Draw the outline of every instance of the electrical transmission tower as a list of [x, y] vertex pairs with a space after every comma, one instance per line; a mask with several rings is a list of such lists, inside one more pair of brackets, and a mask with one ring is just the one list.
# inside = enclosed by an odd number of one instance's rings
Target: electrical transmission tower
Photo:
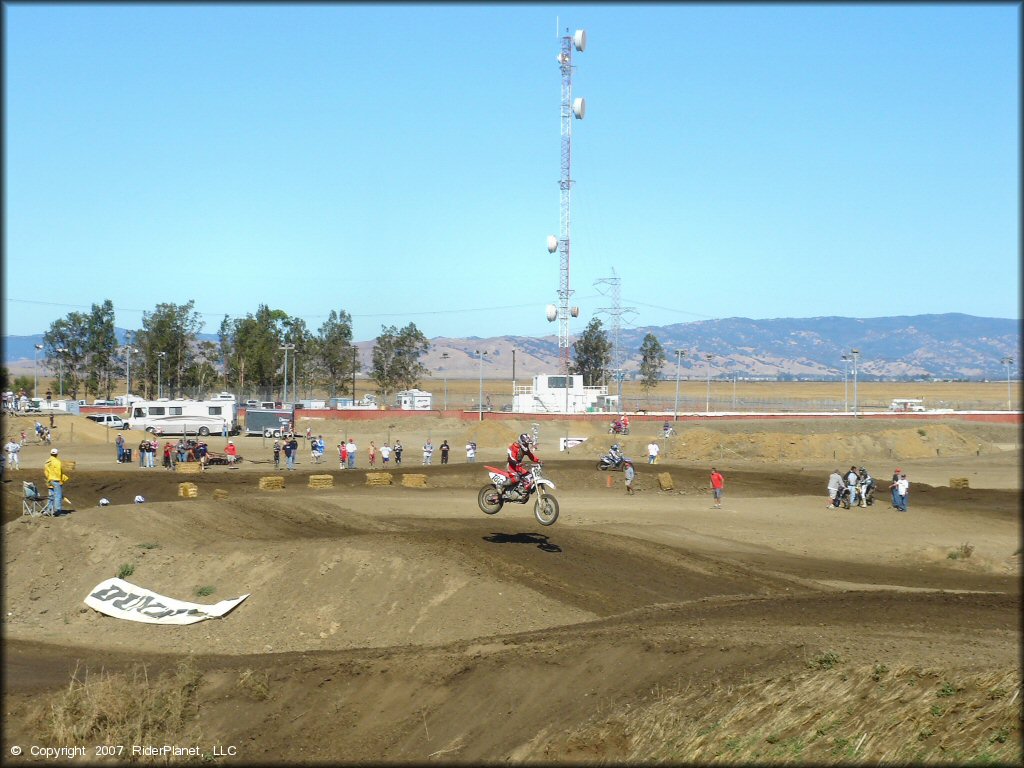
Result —
[[624, 351], [621, 345], [621, 336], [622, 320], [625, 315], [637, 314], [635, 308], [621, 306], [621, 280], [612, 267], [612, 277], [597, 279], [594, 284], [598, 291], [611, 299], [612, 307], [598, 308], [595, 312], [607, 314], [611, 319], [612, 359], [612, 366], [613, 376], [617, 383], [617, 391], [619, 410], [623, 410], [622, 401], [622, 383], [624, 376]]

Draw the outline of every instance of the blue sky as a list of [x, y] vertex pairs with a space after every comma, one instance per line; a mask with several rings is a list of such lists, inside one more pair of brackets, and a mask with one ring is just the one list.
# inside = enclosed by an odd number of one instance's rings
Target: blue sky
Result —
[[1019, 319], [1020, 13], [1019, 5], [345, 5], [80, 5], [7, 3], [5, 13], [5, 329], [11, 336], [43, 332], [53, 320], [110, 298], [120, 327], [138, 328], [143, 310], [192, 299], [214, 333], [225, 314], [239, 318], [263, 303], [303, 318], [314, 331], [333, 309], [350, 311], [357, 340], [373, 339], [384, 325], [414, 323], [428, 336], [557, 335], [543, 308], [558, 301], [559, 259], [545, 248], [545, 236], [559, 232], [560, 89], [558, 32], [586, 29], [587, 50], [574, 53], [573, 95], [586, 98], [586, 119], [574, 122], [571, 287], [580, 312], [573, 334], [611, 301], [594, 282], [617, 274], [630, 323], [641, 327], [724, 317], [878, 316], [952, 312]]

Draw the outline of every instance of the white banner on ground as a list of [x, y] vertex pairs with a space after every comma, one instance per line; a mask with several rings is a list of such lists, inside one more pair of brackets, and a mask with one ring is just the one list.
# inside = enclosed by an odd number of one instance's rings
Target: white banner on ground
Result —
[[584, 437], [563, 437], [559, 439], [559, 450], [562, 451], [576, 447], [587, 441], [588, 438]]
[[110, 578], [96, 586], [84, 600], [85, 604], [102, 613], [116, 618], [147, 623], [181, 625], [194, 623], [208, 619], [222, 617], [247, 598], [248, 594], [209, 605], [198, 604], [169, 598], [117, 578]]

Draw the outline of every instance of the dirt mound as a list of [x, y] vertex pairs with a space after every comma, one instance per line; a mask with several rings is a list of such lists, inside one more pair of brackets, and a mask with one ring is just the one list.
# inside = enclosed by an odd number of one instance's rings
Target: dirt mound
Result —
[[[15, 744], [66, 745], [46, 742], [37, 711], [50, 711], [74, 667], [120, 671], [142, 661], [155, 675], [187, 657], [198, 665], [201, 682], [194, 692], [201, 744], [234, 744], [239, 752], [223, 762], [462, 761], [597, 759], [631, 755], [633, 712], [646, 712], [663, 691], [700, 690], [722, 708], [737, 685], [756, 700], [759, 681], [798, 677], [812, 659], [838, 659], [855, 667], [929, 665], [954, 684], [966, 674], [1019, 670], [1020, 526], [1017, 491], [913, 484], [909, 513], [895, 513], [883, 500], [868, 509], [824, 510], [824, 475], [774, 462], [729, 465], [723, 509], [711, 508], [704, 458], [671, 456], [655, 468], [640, 463], [635, 497], [625, 496], [620, 473], [599, 472], [593, 465], [604, 438], [569, 456], [544, 456], [563, 514], [549, 529], [537, 525], [530, 505], [510, 505], [488, 518], [475, 505], [487, 461], [423, 467], [412, 448], [418, 432], [438, 426], [429, 419], [402, 428], [410, 449], [393, 486], [367, 487], [365, 472], [312, 464], [304, 453], [298, 472], [274, 470], [261, 437], [240, 441], [243, 465], [187, 475], [114, 463], [112, 446], [75, 444], [78, 468], [68, 488], [75, 510], [57, 518], [21, 518], [17, 482], [4, 486], [5, 751]], [[128, 580], [172, 597], [206, 603], [249, 593], [249, 598], [223, 619], [182, 627], [160, 627], [106, 618], [81, 602], [99, 581], [129, 569]], [[691, 448], [767, 451], [791, 440], [808, 447], [824, 436], [779, 429], [757, 433], [688, 427], [677, 439]], [[929, 428], [926, 435], [870, 429], [849, 450], [926, 437], [956, 444], [956, 436]], [[499, 461], [505, 440], [530, 425], [485, 422], [460, 428], [476, 430]], [[565, 737], [596, 724], [602, 735], [590, 753]], [[941, 455], [934, 471], [956, 477], [966, 464]], [[265, 474], [285, 478], [284, 491], [261, 491], [257, 485]], [[427, 488], [405, 488], [398, 478], [408, 472], [426, 475]], [[658, 491], [654, 471], [671, 472], [676, 490]], [[309, 488], [309, 475], [327, 473], [335, 480], [332, 488]], [[176, 488], [183, 479], [197, 484], [197, 498], [179, 499]], [[43, 455], [28, 452], [26, 476], [36, 477]], [[542, 447], [558, 436], [549, 424], [541, 426]], [[631, 434], [627, 450], [643, 449], [648, 438]], [[942, 728], [935, 714], [907, 713]], [[118, 701], [141, 701], [126, 687]], [[1019, 728], [1003, 737], [1019, 744]], [[377, 424], [358, 437], [381, 434]], [[103, 744], [101, 731], [84, 740]], [[101, 494], [115, 505], [96, 507]], [[147, 503], [130, 503], [140, 491]]]

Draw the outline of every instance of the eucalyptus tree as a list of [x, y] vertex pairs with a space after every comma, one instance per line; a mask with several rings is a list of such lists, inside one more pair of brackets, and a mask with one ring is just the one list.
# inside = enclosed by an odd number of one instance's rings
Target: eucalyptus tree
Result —
[[612, 361], [612, 345], [605, 331], [599, 318], [593, 318], [588, 324], [581, 335], [573, 344], [573, 360], [570, 364], [570, 373], [582, 375], [584, 386], [595, 386], [605, 378]]
[[351, 317], [349, 312], [332, 310], [327, 319], [319, 328], [316, 339], [318, 356], [320, 365], [321, 380], [332, 398], [339, 392], [348, 392], [349, 377], [353, 372], [354, 350]]
[[112, 301], [108, 299], [101, 305], [93, 304], [87, 321], [86, 348], [86, 390], [98, 395], [103, 392], [105, 399], [110, 399], [113, 388], [113, 381], [117, 373], [117, 351], [118, 345], [115, 327], [115, 315]]
[[372, 356], [372, 378], [385, 395], [389, 393], [418, 386], [420, 379], [429, 373], [428, 368], [419, 362], [419, 357], [429, 350], [430, 344], [426, 337], [412, 322], [411, 323], [400, 330], [393, 326], [382, 326], [382, 333], [376, 338]]
[[242, 318], [229, 320], [226, 316], [220, 330], [221, 350], [226, 360], [228, 382], [235, 385], [240, 395], [254, 390], [263, 399], [270, 398], [273, 394], [284, 355], [279, 348], [285, 338], [286, 326], [289, 316], [284, 311], [270, 308], [264, 304], [260, 304], [255, 313], [251, 313]]
[[666, 359], [663, 346], [652, 333], [646, 333], [640, 348], [641, 357], [640, 366], [641, 389], [647, 394], [658, 384]]
[[135, 347], [139, 349], [140, 369], [141, 378], [150, 394], [161, 389], [160, 382], [156, 381], [157, 376], [168, 382], [168, 395], [173, 398], [180, 393], [192, 367], [197, 359], [196, 346], [198, 334], [203, 325], [201, 315], [194, 307], [194, 300], [190, 300], [185, 304], [159, 303], [153, 312], [143, 312], [142, 327], [135, 335]]
[[44, 367], [57, 375], [59, 381], [63, 382], [65, 392], [77, 392], [84, 373], [88, 348], [89, 316], [80, 312], [73, 312], [52, 322], [49, 328], [43, 335]]

